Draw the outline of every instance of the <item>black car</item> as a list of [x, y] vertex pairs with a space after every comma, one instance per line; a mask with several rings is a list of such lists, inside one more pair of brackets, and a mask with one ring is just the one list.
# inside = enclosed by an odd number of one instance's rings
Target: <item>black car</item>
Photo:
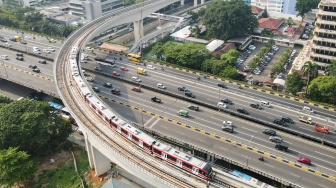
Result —
[[226, 99], [221, 99], [221, 102], [232, 105], [233, 103], [230, 99], [224, 98]]
[[40, 73], [40, 69], [36, 68], [35, 69], [34, 67], [33, 72]]
[[104, 83], [103, 86], [108, 88], [112, 88], [112, 84], [110, 83]]
[[280, 119], [274, 119], [273, 122], [274, 123], [279, 125], [286, 126], [285, 122]]
[[188, 108], [192, 110], [198, 111], [199, 110], [199, 106], [198, 106], [191, 104], [187, 106], [189, 107]]
[[97, 87], [92, 87], [92, 89], [96, 92], [100, 92], [100, 89]]
[[22, 61], [25, 59], [21, 56], [17, 56], [16, 59]]
[[23, 58], [23, 54], [21, 53], [17, 53], [16, 56], [22, 56]]
[[37, 61], [41, 64], [46, 64], [47, 63], [46, 60], [42, 60], [44, 59]]
[[274, 136], [276, 135], [276, 131], [270, 129], [266, 129], [262, 132], [267, 135]]
[[221, 83], [219, 83], [218, 86], [219, 87], [227, 89], [227, 86], [225, 84]]
[[293, 124], [294, 122], [292, 119], [286, 116], [282, 116], [282, 119], [280, 119], [284, 122], [290, 123]]
[[190, 92], [185, 92], [185, 96], [193, 98], [196, 97]]
[[242, 108], [238, 108], [237, 111], [237, 112], [242, 113], [248, 115], [250, 113], [248, 111]]
[[34, 69], [38, 68], [37, 67], [36, 65], [29, 65], [29, 68]]
[[187, 88], [183, 86], [179, 86], [178, 89], [180, 91], [187, 91]]
[[256, 103], [252, 103], [251, 105], [250, 103], [250, 107], [258, 109], [260, 109], [260, 105]]
[[111, 91], [111, 93], [116, 95], [120, 95], [120, 90], [116, 88], [112, 88]]
[[161, 103], [161, 99], [160, 99], [155, 96], [156, 97], [152, 97], [151, 100], [154, 102]]

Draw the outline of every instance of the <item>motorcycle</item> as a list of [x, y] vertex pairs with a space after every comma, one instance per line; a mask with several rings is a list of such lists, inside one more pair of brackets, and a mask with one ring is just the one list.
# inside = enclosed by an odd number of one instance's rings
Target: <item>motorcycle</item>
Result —
[[257, 158], [261, 161], [264, 161], [264, 158], [262, 157]]
[[200, 80], [202, 78], [198, 77], [197, 80]]

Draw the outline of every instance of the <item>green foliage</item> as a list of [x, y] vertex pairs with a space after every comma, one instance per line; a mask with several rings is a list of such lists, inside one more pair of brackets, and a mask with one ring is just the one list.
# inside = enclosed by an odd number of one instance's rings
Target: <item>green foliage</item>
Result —
[[312, 80], [308, 87], [307, 92], [309, 98], [316, 101], [324, 102], [328, 102], [332, 104], [335, 104], [336, 100], [336, 78], [329, 76], [321, 76]]
[[0, 150], [0, 185], [7, 186], [5, 187], [10, 187], [17, 183], [21, 181], [27, 180], [29, 178], [33, 176], [36, 170], [35, 165], [33, 161], [29, 160], [30, 155], [29, 155], [25, 152], [21, 151], [18, 151], [18, 147], [15, 148], [9, 147], [9, 149]]
[[294, 24], [294, 22], [292, 18], [290, 17], [288, 17], [287, 22], [287, 24], [289, 27]]
[[229, 50], [227, 53], [221, 55], [220, 59], [226, 61], [227, 63], [228, 64], [232, 66], [235, 65], [240, 55], [240, 52], [234, 49]]
[[0, 95], [0, 109], [5, 105], [11, 103], [13, 100], [5, 96]]
[[294, 95], [298, 94], [296, 93], [300, 91], [301, 91], [304, 85], [302, 78], [302, 75], [298, 74], [300, 73], [295, 72], [294, 73], [287, 76], [286, 83], [286, 89]]
[[51, 22], [47, 19], [43, 18], [42, 14], [38, 12], [34, 12], [34, 9], [25, 7], [26, 8], [22, 8], [10, 9], [0, 8], [0, 25], [2, 25], [19, 29], [29, 31], [60, 37], [66, 37], [73, 31], [77, 29], [76, 27], [56, 24]]
[[307, 84], [308, 85], [311, 78], [316, 78], [318, 75], [318, 65], [315, 63], [310, 62], [312, 61], [306, 61], [301, 70], [303, 71], [304, 75], [308, 77]]
[[152, 48], [151, 55], [155, 55], [157, 59], [161, 60], [162, 58], [163, 60], [164, 48], [162, 42], [157, 42]]
[[270, 37], [271, 38], [275, 36], [273, 32], [272, 31], [267, 29], [263, 29], [261, 33], [261, 36], [264, 37]]
[[194, 37], [199, 38], [200, 36], [201, 29], [199, 28], [198, 24], [194, 24], [196, 25], [191, 26], [189, 29], [192, 33], [194, 36]]
[[313, 9], [317, 7], [320, 1], [321, 0], [297, 0], [295, 7], [296, 11], [298, 11], [298, 14], [297, 15], [302, 17], [303, 19], [305, 15], [305, 14], [309, 12]]
[[281, 61], [280, 63], [279, 61], [275, 63], [271, 70], [272, 73], [273, 71], [274, 75], [275, 75], [279, 74], [282, 70], [283, 68], [282, 63], [281, 65]]
[[265, 7], [263, 14], [262, 12], [261, 18], [268, 18], [269, 16], [266, 8]]
[[326, 71], [326, 75], [331, 76], [335, 78], [336, 78], [336, 61], [332, 61], [330, 65], [327, 67], [325, 73]]
[[207, 29], [207, 37], [212, 38], [216, 38], [220, 39], [227, 40], [231, 38], [241, 36], [247, 33], [252, 33], [254, 28], [258, 27], [258, 22], [256, 17], [252, 13], [251, 8], [241, 0], [233, 1], [229, 1], [215, 0], [207, 6], [204, 16], [202, 17], [203, 23]]
[[3, 106], [0, 110], [0, 148], [16, 147], [20, 147], [20, 149], [34, 155], [39, 155], [44, 154], [52, 150], [65, 140], [71, 132], [71, 125], [64, 121], [60, 117], [53, 113], [54, 110], [48, 103], [39, 101], [19, 100], [21, 101], [15, 101]]
[[236, 69], [230, 66], [227, 66], [226, 68], [219, 73], [219, 75], [225, 78], [237, 79], [236, 78], [238, 77], [238, 73]]

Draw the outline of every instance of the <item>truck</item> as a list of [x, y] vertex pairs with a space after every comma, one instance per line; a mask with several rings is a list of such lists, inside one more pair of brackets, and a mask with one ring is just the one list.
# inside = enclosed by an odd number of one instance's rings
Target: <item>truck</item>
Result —
[[315, 126], [315, 130], [319, 132], [321, 132], [327, 134], [329, 133], [329, 128], [320, 124], [316, 123]]
[[137, 69], [136, 69], [138, 74], [147, 75], [147, 73], [145, 69], [143, 68], [137, 67]]
[[312, 118], [311, 117], [303, 116], [299, 116], [299, 121], [309, 124], [312, 124]]
[[286, 152], [288, 149], [289, 144], [288, 146], [288, 144], [283, 142], [280, 142], [276, 144], [275, 147], [276, 149], [281, 150]]

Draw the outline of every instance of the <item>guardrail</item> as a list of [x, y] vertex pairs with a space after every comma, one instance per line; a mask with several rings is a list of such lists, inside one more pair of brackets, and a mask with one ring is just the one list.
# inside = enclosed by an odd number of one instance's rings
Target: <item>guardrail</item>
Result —
[[[334, 148], [336, 148], [336, 143], [335, 143], [325, 140], [309, 135], [292, 130], [285, 127], [278, 126], [272, 123], [268, 122], [245, 115], [242, 114], [231, 110], [225, 109], [220, 109], [222, 111], [228, 114], [256, 123], [269, 127], [297, 136], [328, 146]], [[90, 69], [86, 68], [82, 68], [85, 70], [97, 74], [103, 75], [106, 77], [112, 78], [136, 86], [141, 86], [141, 88], [147, 89], [159, 93], [173, 97], [179, 99], [186, 101], [215, 110], [219, 110], [217, 106], [190, 98], [183, 96], [153, 87], [145, 85], [129, 80], [114, 76], [113, 75]]]

